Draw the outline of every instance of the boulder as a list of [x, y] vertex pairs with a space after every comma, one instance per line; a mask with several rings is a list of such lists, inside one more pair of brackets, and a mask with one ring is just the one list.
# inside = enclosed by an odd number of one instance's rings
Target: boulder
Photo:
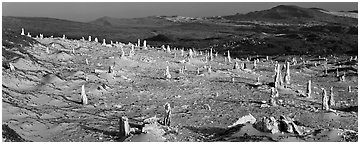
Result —
[[279, 124], [275, 118], [273, 117], [263, 117], [262, 120], [257, 122], [253, 124], [253, 127], [258, 130], [264, 132], [268, 132], [274, 134], [280, 132], [279, 129], [278, 124]]

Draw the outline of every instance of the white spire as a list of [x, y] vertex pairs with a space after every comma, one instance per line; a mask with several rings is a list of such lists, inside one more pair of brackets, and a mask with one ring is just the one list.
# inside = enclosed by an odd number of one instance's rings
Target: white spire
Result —
[[82, 86], [81, 95], [81, 101], [83, 105], [87, 105], [88, 103], [88, 99], [85, 92], [85, 88], [83, 84]]
[[167, 45], [167, 52], [170, 53], [171, 53], [171, 50], [169, 45]]
[[228, 58], [229, 63], [231, 63], [231, 58], [229, 50], [227, 52], [228, 56], [227, 54]]
[[167, 65], [165, 73], [165, 79], [171, 79], [171, 75], [169, 71], [169, 67]]
[[321, 88], [322, 90], [322, 109], [327, 111], [328, 109], [329, 111], [329, 101], [326, 90], [327, 89]]
[[102, 45], [106, 45], [105, 39], [103, 39], [103, 41]]
[[311, 80], [308, 81], [307, 90], [307, 97], [311, 97]]
[[22, 28], [21, 35], [25, 35], [24, 28]]

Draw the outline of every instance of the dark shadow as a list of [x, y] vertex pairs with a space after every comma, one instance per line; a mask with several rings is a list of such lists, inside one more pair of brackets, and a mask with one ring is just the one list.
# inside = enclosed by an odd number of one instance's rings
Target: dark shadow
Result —
[[73, 100], [66, 97], [67, 96], [59, 95], [60, 96], [65, 100], [71, 102], [78, 104], [82, 104], [82, 102]]
[[[252, 57], [248, 60], [253, 61], [259, 59], [259, 60], [264, 59], [266, 59], [266, 56], [258, 56], [256, 57]], [[269, 57], [269, 59], [270, 59], [270, 58]]]
[[347, 77], [352, 76], [358, 76], [358, 74], [356, 73], [346, 73], [346, 76], [349, 76]]
[[2, 53], [2, 57], [6, 59], [3, 59], [2, 63], [3, 67], [8, 68], [6, 67], [10, 68], [9, 63], [9, 62], [13, 62], [16, 61], [21, 58], [25, 59], [25, 57], [19, 54], [12, 51], [8, 50], [4, 48], [2, 48], [3, 55]]
[[339, 72], [347, 71], [351, 70], [357, 72], [357, 69], [352, 67], [343, 67], [341, 68], [329, 69], [328, 68], [328, 72], [335, 72], [335, 74], [337, 69], [338, 69]]
[[358, 62], [354, 60], [352, 61], [347, 61], [339, 62], [335, 65], [337, 66], [342, 65], [356, 65], [357, 63]]
[[330, 75], [326, 74], [322, 74], [318, 77], [328, 77]]
[[28, 140], [26, 140], [23, 138], [15, 131], [7, 125], [5, 124], [3, 124], [2, 127], [2, 132], [3, 142], [32, 142]]
[[273, 69], [265, 68], [258, 68], [255, 70], [259, 71], [264, 72], [273, 72]]
[[90, 48], [87, 46], [80, 46], [76, 48], [74, 48], [74, 50], [78, 50], [82, 48]]
[[319, 103], [308, 100], [300, 99], [296, 99], [301, 101], [301, 103], [306, 102], [307, 102], [314, 106], [317, 105], [321, 105], [320, 101]]
[[335, 108], [335, 110], [346, 112], [358, 112], [358, 106], [351, 106], [347, 107]]
[[71, 55], [72, 52], [69, 50], [58, 50], [50, 54], [58, 54], [65, 53]]
[[210, 82], [215, 82], [224, 83], [240, 83], [247, 84], [247, 83], [240, 81], [236, 81], [236, 80], [233, 82], [230, 80], [213, 80]]
[[142, 130], [145, 125], [146, 124], [142, 121], [144, 120], [139, 120], [131, 118], [127, 118], [129, 119], [129, 123], [128, 121], [130, 127], [134, 127], [137, 128], [142, 131]]
[[270, 87], [275, 87], [275, 83], [274, 82], [270, 82], [265, 84], [268, 85]]
[[183, 127], [190, 130], [190, 131], [204, 135], [206, 137], [208, 137], [214, 135], [219, 135], [225, 132], [226, 130], [225, 128], [215, 127], [199, 127], [189, 126], [185, 126]]
[[318, 58], [314, 59], [310, 59], [309, 61], [325, 61], [325, 59], [323, 58]]
[[230, 102], [233, 103], [249, 103], [260, 104], [264, 104], [260, 101], [256, 101], [252, 100], [247, 101], [241, 100], [228, 100], [222, 99], [208, 98], [216, 101]]
[[48, 44], [45, 46], [50, 47], [53, 43], [55, 45], [56, 44], [62, 47], [63, 48], [67, 48], [65, 46], [60, 43], [56, 42], [52, 42]]
[[250, 83], [246, 84], [246, 85], [252, 88], [257, 88], [264, 85], [265, 84], [251, 84]]
[[[247, 78], [237, 77], [233, 77], [235, 81], [233, 82], [231, 80], [231, 78], [218, 78], [210, 80], [210, 82], [216, 82], [225, 83], [237, 83], [248, 84], [247, 82], [251, 81], [250, 82], [254, 81], [253, 79]], [[238, 81], [241, 80], [243, 81]]]
[[119, 133], [116, 131], [108, 131], [95, 128], [86, 126], [84, 125], [80, 125], [81, 128], [85, 130], [89, 130], [95, 132], [101, 133], [105, 135], [110, 136], [115, 138], [115, 140], [120, 142], [125, 140], [127, 137], [118, 137]]
[[138, 77], [153, 79], [160, 80], [168, 80], [166, 78], [160, 77], [156, 77], [152, 76], [143, 75], [141, 76]]
[[231, 71], [235, 69], [222, 68], [219, 68], [215, 70], [226, 71]]
[[202, 127], [186, 126], [184, 127], [191, 131], [203, 135], [202, 140], [206, 142], [226, 141], [246, 142], [263, 141], [265, 137], [268, 141], [276, 141], [271, 138], [272, 137], [262, 136], [251, 136], [246, 134], [242, 136], [231, 136], [237, 132], [239, 132], [244, 125], [241, 124], [230, 128], [212, 127]]
[[302, 126], [306, 127], [308, 126], [300, 122], [295, 120], [294, 122], [293, 120], [294, 124], [296, 124], [298, 126]]
[[231, 136], [222, 138], [214, 140], [210, 140], [210, 142], [213, 141], [220, 141], [237, 142], [261, 142], [265, 140], [266, 139], [271, 142], [278, 142], [270, 137], [266, 136], [257, 136], [251, 135], [253, 136], [247, 135], [243, 135], [245, 136], [235, 136], [237, 137]]

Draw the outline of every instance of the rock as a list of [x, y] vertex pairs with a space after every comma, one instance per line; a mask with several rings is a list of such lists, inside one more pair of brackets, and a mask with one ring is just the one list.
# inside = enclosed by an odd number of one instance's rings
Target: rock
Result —
[[98, 73], [96, 74], [102, 73], [106, 73], [106, 71], [104, 70], [94, 69], [93, 73]]
[[274, 98], [279, 97], [279, 93], [277, 89], [278, 88], [271, 87], [271, 98]]
[[113, 66], [109, 66], [108, 73], [113, 73], [114, 71], [114, 70]]
[[118, 108], [122, 108], [122, 105], [113, 105], [113, 107]]
[[157, 118], [156, 115], [153, 117], [148, 118], [143, 121], [144, 123], [149, 124], [155, 123], [162, 118]]
[[166, 80], [167, 79], [171, 79], [171, 75], [169, 71], [169, 67], [167, 65], [164, 76]]
[[299, 129], [297, 125], [293, 122], [290, 123], [294, 133], [300, 135], [302, 135], [302, 133]]
[[262, 120], [257, 122], [253, 124], [253, 127], [258, 130], [264, 132], [268, 132], [274, 134], [280, 132], [278, 127], [278, 123], [276, 119], [273, 117], [263, 117]]
[[128, 80], [128, 81], [132, 79], [126, 77], [126, 76], [121, 75], [121, 78], [125, 79], [123, 80]]
[[85, 88], [83, 84], [82, 86], [81, 95], [81, 102], [83, 105], [87, 105], [88, 104], [88, 100], [87, 96], [85, 92]]
[[328, 104], [330, 106], [335, 106], [335, 102], [334, 97], [333, 87], [331, 87], [330, 90], [330, 92]]
[[235, 62], [233, 69], [237, 69], [236, 70], [240, 69], [240, 68], [237, 62]]
[[267, 104], [266, 104], [262, 104], [261, 103], [260, 108], [266, 108], [271, 106]]
[[119, 121], [119, 137], [125, 137], [129, 136], [130, 132], [130, 127], [128, 122], [128, 118], [126, 117], [121, 117]]
[[254, 117], [250, 114], [246, 115], [240, 118], [233, 124], [227, 127], [230, 127], [228, 128], [236, 126], [240, 124], [251, 123], [249, 124], [254, 124], [256, 122], [256, 118]]
[[210, 112], [211, 110], [211, 108], [209, 104], [204, 104], [205, 108], [207, 108]]
[[228, 50], [227, 53], [228, 62], [231, 63], [231, 59], [230, 52]]
[[157, 124], [145, 124], [145, 126], [143, 128], [143, 133], [142, 133], [138, 135], [134, 135], [123, 141], [128, 142], [165, 142], [166, 140], [166, 138], [162, 136], [166, 133], [165, 132], [161, 126]]
[[293, 122], [284, 116], [280, 116], [279, 125], [279, 130], [283, 132], [292, 133], [293, 133], [293, 128], [291, 124]]
[[98, 90], [106, 90], [111, 89], [105, 84], [100, 84], [102, 85], [98, 86]]
[[23, 138], [14, 130], [7, 125], [5, 124], [3, 124], [2, 127], [2, 141], [5, 142], [25, 142], [28, 141]]
[[269, 102], [271, 106], [277, 106], [276, 100], [274, 98], [270, 98]]
[[322, 89], [322, 109], [328, 111], [329, 109], [329, 104], [328, 106], [329, 100], [329, 98], [328, 98], [326, 90], [324, 88], [320, 88]]
[[9, 63], [10, 71], [13, 71], [11, 72], [15, 71], [15, 68], [13, 64], [11, 63]]
[[181, 108], [186, 109], [187, 109], [191, 106], [189, 105], [184, 105], [182, 106], [181, 107]]
[[165, 116], [163, 121], [164, 125], [169, 126], [170, 126], [171, 120], [171, 107], [169, 103], [167, 103], [164, 105], [165, 111]]
[[311, 88], [312, 90], [311, 84], [311, 80], [309, 80], [307, 85], [307, 89], [306, 94], [307, 92], [307, 97], [311, 97]]

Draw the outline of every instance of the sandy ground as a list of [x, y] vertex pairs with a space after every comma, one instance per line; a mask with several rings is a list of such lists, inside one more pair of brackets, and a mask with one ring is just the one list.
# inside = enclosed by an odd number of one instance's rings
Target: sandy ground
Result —
[[[335, 75], [337, 66], [335, 62], [347, 62], [349, 57], [339, 55], [337, 59], [328, 56], [329, 75], [323, 77], [324, 61], [316, 56], [301, 57], [305, 60], [309, 60], [308, 64], [301, 64], [300, 57], [296, 56], [299, 63], [291, 66], [291, 84], [289, 88], [279, 88], [280, 97], [276, 98], [277, 106], [266, 107], [262, 101], [268, 102], [270, 98], [270, 90], [273, 79], [275, 63], [262, 58], [254, 70], [252, 61], [240, 60], [224, 61], [224, 56], [220, 55], [209, 62], [205, 61], [205, 55], [198, 55], [189, 60], [187, 56], [181, 56], [180, 50], [169, 53], [160, 49], [154, 48], [145, 50], [135, 46], [135, 56], [129, 57], [130, 46], [124, 45], [125, 57], [121, 57], [121, 49], [117, 46], [109, 47], [93, 42], [46, 38], [37, 40], [49, 47], [50, 54], [46, 53], [46, 46], [36, 45], [24, 48], [32, 57], [17, 51], [23, 58], [12, 61], [15, 71], [3, 68], [2, 77], [2, 122], [7, 125], [26, 140], [39, 142], [48, 141], [96, 142], [105, 141], [124, 141], [118, 135], [118, 121], [121, 116], [126, 116], [132, 124], [154, 116], [162, 119], [165, 113], [164, 104], [168, 102], [172, 108], [171, 128], [175, 132], [168, 132], [167, 128], [158, 124], [150, 127], [152, 132], [131, 135], [125, 141], [273, 141], [357, 141], [358, 115], [357, 64], [343, 64], [339, 74], [346, 73], [346, 81], [341, 83]], [[291, 117], [304, 134], [300, 135], [285, 133], [272, 134], [258, 131], [250, 125], [246, 125], [240, 128], [231, 130], [227, 127], [250, 112], [257, 120], [271, 116], [278, 118], [282, 115]], [[329, 92], [330, 86], [334, 87], [335, 105], [331, 107], [333, 111], [325, 111], [321, 109], [321, 88], [325, 88]], [[306, 91], [306, 83], [311, 78], [313, 94], [310, 98], [299, 96]], [[82, 85], [85, 85], [85, 90], [89, 100], [89, 105], [82, 105], [80, 95]], [[233, 70], [234, 61], [247, 64], [247, 70]], [[283, 65], [285, 59], [291, 60], [292, 56], [270, 57], [273, 61], [277, 60]], [[170, 68], [171, 79], [164, 79], [166, 65]], [[114, 73], [108, 73], [109, 65], [114, 67]], [[203, 67], [211, 65], [211, 74]], [[178, 71], [185, 66], [186, 70], [183, 74]], [[256, 83], [256, 78], [260, 78], [260, 84]], [[352, 91], [348, 92], [348, 86], [352, 86]], [[196, 74], [199, 67], [201, 74]], [[85, 64], [86, 58], [90, 64]], [[50, 43], [55, 43], [53, 48]], [[318, 67], [313, 65], [319, 63]]]

